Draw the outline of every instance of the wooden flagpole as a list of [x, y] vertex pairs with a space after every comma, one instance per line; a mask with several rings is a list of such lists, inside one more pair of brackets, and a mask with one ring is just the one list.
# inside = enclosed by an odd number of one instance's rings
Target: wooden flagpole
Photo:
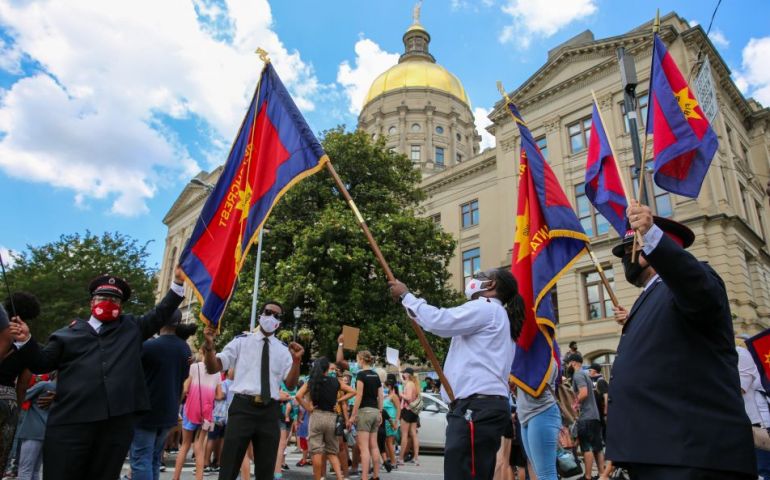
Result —
[[[390, 282], [396, 280], [376, 241], [370, 231], [364, 219], [341, 179], [334, 168], [331, 162], [327, 160], [326, 167], [337, 186], [356, 217], [357, 221], [368, 241], [371, 248]], [[431, 347], [422, 329], [413, 318], [409, 317], [410, 323], [414, 331], [432, 366], [436, 372], [450, 402], [455, 400], [453, 390], [446, 377], [439, 361]]]

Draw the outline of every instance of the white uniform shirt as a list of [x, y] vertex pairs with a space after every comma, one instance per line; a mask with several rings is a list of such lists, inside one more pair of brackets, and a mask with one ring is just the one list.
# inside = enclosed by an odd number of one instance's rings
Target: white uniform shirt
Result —
[[[498, 299], [477, 298], [457, 307], [445, 309], [429, 305], [426, 301], [409, 293], [404, 296], [402, 303], [412, 317], [426, 330], [441, 337], [452, 339], [444, 367], [446, 377], [458, 400], [477, 394], [509, 396], [508, 378], [513, 359], [513, 345], [510, 333], [510, 325], [507, 313]], [[447, 399], [442, 386], [442, 396]]]
[[759, 424], [763, 427], [770, 427], [770, 414], [767, 400], [762, 392], [764, 391], [760, 379], [760, 374], [749, 351], [742, 347], [736, 347], [739, 358], [738, 367], [743, 398], [746, 412], [752, 424]]
[[[225, 371], [234, 366], [235, 370], [233, 383], [230, 388], [235, 393], [254, 395], [263, 395], [261, 391], [261, 360], [265, 337], [260, 329], [256, 333], [240, 335], [229, 342], [221, 352], [217, 354]], [[269, 340], [270, 373], [269, 377], [271, 398], [278, 400], [281, 382], [285, 380], [292, 366], [292, 357], [286, 345], [272, 335]]]

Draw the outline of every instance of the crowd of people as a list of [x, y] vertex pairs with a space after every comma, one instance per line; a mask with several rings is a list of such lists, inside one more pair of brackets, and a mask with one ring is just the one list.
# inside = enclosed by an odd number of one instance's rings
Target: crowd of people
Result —
[[[0, 365], [0, 471], [16, 469], [19, 479], [72, 480], [117, 480], [128, 457], [131, 480], [158, 480], [168, 450], [176, 450], [173, 480], [179, 480], [188, 455], [194, 455], [196, 480], [215, 473], [220, 480], [281, 478], [288, 467], [285, 453], [293, 441], [303, 453], [295, 468], [310, 467], [316, 480], [331, 472], [339, 480], [354, 477], [377, 479], [407, 463], [420, 467], [419, 431], [424, 391], [437, 393], [439, 385], [408, 368], [388, 373], [366, 349], [347, 360], [341, 336], [335, 358], [316, 357], [307, 376], [299, 376], [305, 349], [294, 341], [286, 345], [275, 337], [285, 312], [280, 302], [269, 300], [260, 308], [259, 329], [236, 336], [217, 353], [214, 328], [206, 327], [200, 347], [194, 355], [188, 344], [196, 326], [183, 323], [178, 307], [184, 297], [183, 274], [178, 269], [168, 292], [155, 308], [140, 317], [122, 312], [132, 290], [122, 278], [107, 274], [89, 284], [91, 317], [74, 321], [53, 333], [43, 347], [31, 336], [28, 324], [40, 313], [40, 303], [29, 293], [12, 294], [0, 311], [0, 347], [7, 351]], [[770, 410], [758, 368], [733, 334], [729, 304], [721, 277], [687, 251], [695, 234], [677, 222], [652, 216], [649, 209], [633, 201], [627, 212], [631, 230], [612, 252], [622, 260], [627, 281], [643, 291], [629, 310], [617, 304], [614, 317], [624, 330], [608, 382], [600, 365], [586, 365], [574, 341], [562, 359], [556, 354], [546, 361], [545, 388], [537, 395], [517, 387], [509, 374], [526, 316], [518, 284], [507, 267], [477, 272], [466, 286], [467, 303], [451, 308], [433, 307], [398, 280], [389, 281], [390, 294], [423, 329], [452, 341], [443, 367], [447, 382], [440, 391], [448, 406], [443, 478], [524, 479], [554, 480], [567, 471], [589, 478], [630, 478], [636, 480], [744, 480], [770, 477], [770, 453], [754, 448], [754, 435], [770, 427]], [[635, 261], [632, 252], [637, 233], [645, 240]]]

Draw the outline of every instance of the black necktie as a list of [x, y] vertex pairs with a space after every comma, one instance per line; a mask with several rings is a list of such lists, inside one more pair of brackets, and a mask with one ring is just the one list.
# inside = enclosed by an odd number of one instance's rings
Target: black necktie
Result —
[[269, 337], [265, 337], [264, 342], [261, 360], [261, 389], [260, 394], [263, 403], [268, 403], [271, 397], [270, 393], [269, 370]]

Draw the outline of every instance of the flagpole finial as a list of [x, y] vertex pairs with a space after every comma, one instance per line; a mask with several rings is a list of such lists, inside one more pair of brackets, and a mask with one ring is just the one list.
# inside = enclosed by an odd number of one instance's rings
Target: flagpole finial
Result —
[[503, 86], [502, 82], [498, 80], [496, 83], [498, 91], [505, 99], [506, 103], [510, 103], [510, 98], [509, 98], [507, 93]]
[[653, 33], [659, 33], [660, 29], [660, 18], [659, 9], [657, 9], [656, 12], [656, 17], [653, 24]]
[[267, 64], [268, 63], [270, 63], [270, 59], [268, 55], [268, 52], [260, 47], [256, 49], [255, 53], [259, 55], [260, 60]]

